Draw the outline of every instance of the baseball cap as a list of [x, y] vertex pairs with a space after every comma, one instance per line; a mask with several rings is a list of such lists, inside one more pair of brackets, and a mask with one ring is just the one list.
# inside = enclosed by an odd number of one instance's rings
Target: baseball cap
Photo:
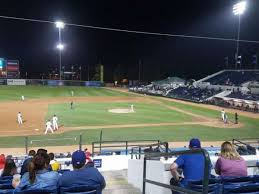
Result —
[[201, 148], [201, 144], [199, 139], [195, 138], [192, 138], [189, 143], [189, 147], [192, 148]]
[[80, 165], [85, 164], [86, 160], [86, 157], [84, 152], [80, 150], [75, 151], [72, 155], [72, 161], [73, 165]]

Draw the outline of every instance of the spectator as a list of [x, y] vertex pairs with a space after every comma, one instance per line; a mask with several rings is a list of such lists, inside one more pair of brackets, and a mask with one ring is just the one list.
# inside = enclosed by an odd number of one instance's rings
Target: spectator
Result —
[[83, 151], [77, 150], [79, 151], [75, 151], [72, 155], [72, 163], [74, 170], [75, 171], [69, 171], [64, 173], [59, 180], [58, 185], [60, 187], [68, 187], [82, 185], [100, 185], [102, 189], [104, 188], [106, 184], [104, 178], [101, 174], [97, 169], [93, 167], [89, 167], [87, 168], [85, 167], [86, 159], [85, 153]]
[[53, 153], [49, 153], [50, 161], [51, 169], [54, 171], [56, 171], [60, 170], [60, 163], [56, 160], [54, 158], [54, 154]]
[[12, 175], [17, 174], [17, 168], [13, 159], [6, 159], [5, 166], [3, 172], [1, 176], [3, 177], [6, 176], [14, 176]]
[[35, 150], [30, 150], [28, 156], [25, 160], [22, 165], [20, 174], [22, 175], [26, 173], [27, 171], [28, 173], [28, 166], [30, 162], [31, 162], [33, 157], [34, 157], [36, 153]]
[[[178, 157], [170, 167], [173, 177], [171, 180], [171, 184], [177, 185], [179, 186], [186, 187], [189, 180], [199, 180], [203, 179], [204, 171], [204, 156], [201, 154], [183, 154]], [[199, 139], [194, 138], [190, 140], [189, 145], [189, 149], [193, 150], [201, 148], [201, 144]], [[183, 179], [177, 170], [182, 169], [184, 177]], [[209, 171], [211, 170], [210, 168]]]
[[42, 148], [41, 148], [37, 150], [37, 154], [46, 153], [47, 155], [47, 150]]
[[247, 176], [247, 168], [245, 160], [239, 155], [234, 146], [234, 145], [229, 142], [224, 142], [221, 146], [221, 151], [220, 156], [217, 161], [215, 165], [215, 171], [218, 175], [225, 176]]
[[84, 166], [89, 167], [94, 167], [94, 166], [93, 162], [91, 158], [91, 154], [86, 147], [85, 149], [84, 152], [85, 150], [86, 161], [86, 165]]
[[17, 192], [18, 191], [30, 189], [48, 189], [53, 190], [57, 188], [57, 183], [59, 178], [59, 174], [56, 172], [51, 171], [51, 172], [47, 170], [49, 160], [49, 156], [45, 153], [40, 153], [42, 154], [36, 154], [35, 156], [29, 164], [28, 169], [29, 172], [25, 173], [22, 177], [20, 181], [21, 182], [13, 182], [13, 186]]
[[5, 166], [6, 158], [5, 160], [5, 156], [6, 155], [2, 154], [0, 156], [0, 173], [1, 175], [3, 171]]

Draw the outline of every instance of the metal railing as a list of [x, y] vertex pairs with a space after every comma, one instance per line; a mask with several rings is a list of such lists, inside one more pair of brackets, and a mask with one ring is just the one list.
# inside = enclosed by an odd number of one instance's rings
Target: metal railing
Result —
[[[206, 150], [202, 149], [197, 149], [193, 150], [177, 151], [173, 151], [170, 153], [155, 153], [147, 154], [144, 156], [143, 173], [143, 187], [142, 194], [146, 194], [146, 183], [148, 183], [162, 187], [170, 189], [173, 191], [179, 192], [181, 193], [200, 194], [207, 194], [209, 190], [209, 174], [210, 176], [209, 168], [211, 161], [210, 163], [210, 158], [208, 153]], [[185, 154], [202, 154], [204, 157], [204, 174], [202, 182], [203, 182], [203, 187], [202, 192], [199, 192], [184, 188], [170, 185], [148, 179], [146, 178], [146, 174], [147, 160], [152, 160], [152, 158], [157, 157], [169, 157], [178, 155], [182, 155]]]
[[[161, 151], [161, 149], [164, 149], [164, 152], [167, 153], [169, 152], [169, 149], [168, 142], [158, 142], [158, 143], [146, 145], [141, 145], [134, 147], [131, 148], [131, 159], [133, 159], [134, 155], [139, 156], [135, 159], [139, 159], [142, 157], [140, 156], [145, 154], [145, 150], [148, 149], [149, 149], [150, 152]], [[156, 148], [153, 148], [154, 147]], [[144, 148], [146, 149], [143, 149]], [[163, 150], [162, 151], [163, 153]]]
[[[141, 146], [143, 145], [148, 146], [153, 143], [160, 143], [160, 140], [129, 140], [125, 141], [98, 141], [92, 142], [92, 154], [94, 155], [102, 153], [103, 148], [107, 149], [108, 148], [112, 149], [116, 148], [120, 148], [120, 150], [125, 150], [125, 154], [127, 155], [131, 149], [132, 147]], [[95, 150], [98, 149], [97, 151]]]

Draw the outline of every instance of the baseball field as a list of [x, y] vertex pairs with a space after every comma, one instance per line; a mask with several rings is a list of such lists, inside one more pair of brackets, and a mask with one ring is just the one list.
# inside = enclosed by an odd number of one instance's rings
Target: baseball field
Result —
[[[229, 124], [224, 124], [220, 118], [221, 107], [198, 104], [159, 97], [147, 96], [131, 93], [126, 90], [113, 88], [62, 87], [32, 86], [0, 86], [0, 147], [6, 148], [19, 147], [24, 147], [24, 137], [28, 137], [29, 147], [38, 146], [59, 146], [74, 145], [78, 144], [78, 138], [81, 133], [83, 144], [91, 144], [91, 142], [99, 140], [100, 131], [102, 130], [103, 140], [125, 140], [158, 139], [169, 142], [182, 141], [187, 141], [192, 137], [197, 137], [204, 141], [217, 141], [230, 140], [233, 138], [252, 138], [259, 137], [259, 115], [230, 109], [226, 109], [229, 119]], [[59, 130], [53, 134], [49, 133], [44, 135], [46, 120], [51, 118], [55, 113], [58, 117]], [[17, 113], [22, 112], [24, 123], [20, 127], [17, 122]], [[234, 114], [237, 111], [239, 115], [239, 123], [234, 125]], [[20, 100], [22, 95], [25, 97], [25, 101]], [[69, 107], [71, 102], [73, 102], [73, 108]], [[134, 108], [133, 112], [131, 109], [132, 104]], [[75, 93], [71, 97], [71, 91]]]

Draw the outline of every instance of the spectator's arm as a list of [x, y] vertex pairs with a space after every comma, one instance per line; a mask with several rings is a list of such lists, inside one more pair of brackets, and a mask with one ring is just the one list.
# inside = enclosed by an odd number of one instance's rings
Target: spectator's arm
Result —
[[221, 167], [221, 162], [220, 158], [219, 158], [216, 163], [215, 166], [215, 170], [216, 174], [221, 175], [221, 169], [220, 171]]
[[179, 181], [181, 176], [180, 175], [178, 172], [178, 164], [174, 162], [171, 166], [170, 169], [172, 175], [176, 181]]

